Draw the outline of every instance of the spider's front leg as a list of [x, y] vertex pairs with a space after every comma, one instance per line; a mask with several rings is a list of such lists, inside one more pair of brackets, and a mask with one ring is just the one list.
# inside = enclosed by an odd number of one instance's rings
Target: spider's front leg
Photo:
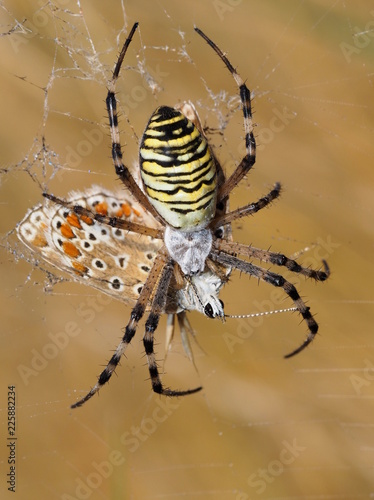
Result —
[[159, 318], [165, 307], [168, 290], [173, 271], [173, 262], [168, 256], [164, 246], [160, 250], [154, 262], [153, 266], [141, 291], [137, 302], [131, 313], [131, 318], [125, 329], [125, 333], [115, 352], [105, 368], [100, 375], [96, 384], [84, 397], [71, 406], [71, 408], [76, 408], [81, 406], [99, 391], [103, 385], [109, 381], [127, 347], [130, 343], [136, 332], [137, 327], [140, 320], [144, 314], [148, 303], [153, 294], [151, 310], [145, 325], [145, 333], [143, 341], [147, 357], [153, 390], [157, 393], [169, 396], [182, 396], [194, 393], [199, 391], [202, 387], [181, 391], [176, 391], [163, 387], [158, 371], [153, 346], [154, 342], [153, 337], [158, 324]]
[[125, 329], [125, 333], [121, 341], [117, 347], [112, 357], [105, 368], [100, 375], [96, 384], [84, 397], [71, 406], [71, 408], [76, 408], [81, 406], [99, 391], [104, 384], [108, 382], [119, 363], [122, 356], [135, 334], [138, 323], [143, 316], [151, 296], [157, 284], [158, 279], [164, 268], [168, 258], [164, 246], [155, 259], [151, 270], [144, 285], [143, 286], [136, 304], [132, 310], [130, 320]]
[[154, 351], [154, 333], [158, 325], [160, 315], [165, 308], [167, 298], [167, 294], [174, 267], [173, 261], [170, 258], [163, 270], [162, 274], [158, 283], [152, 304], [152, 308], [145, 325], [145, 333], [143, 338], [143, 342], [147, 358], [153, 391], [160, 394], [168, 396], [182, 396], [192, 394], [200, 391], [202, 387], [180, 391], [173, 390], [169, 388], [164, 388], [160, 378]]
[[307, 337], [301, 345], [293, 351], [285, 356], [286, 359], [297, 354], [307, 347], [313, 340], [318, 330], [318, 325], [311, 314], [310, 309], [301, 298], [295, 286], [280, 275], [264, 269], [225, 253], [217, 250], [213, 250], [210, 256], [212, 259], [228, 267], [234, 268], [249, 275], [253, 276], [274, 286], [282, 288], [285, 292], [293, 301], [296, 307], [306, 322], [309, 330]]

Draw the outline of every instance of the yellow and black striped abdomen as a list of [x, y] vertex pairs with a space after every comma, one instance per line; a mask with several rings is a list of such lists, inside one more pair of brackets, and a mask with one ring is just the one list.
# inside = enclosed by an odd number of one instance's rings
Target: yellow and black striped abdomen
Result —
[[216, 170], [214, 160], [207, 142], [195, 125], [179, 111], [173, 108], [161, 106], [153, 113], [145, 130], [140, 147], [140, 169], [144, 187], [150, 201], [168, 225], [183, 231], [193, 231], [206, 226], [214, 215], [215, 211], [217, 189]]

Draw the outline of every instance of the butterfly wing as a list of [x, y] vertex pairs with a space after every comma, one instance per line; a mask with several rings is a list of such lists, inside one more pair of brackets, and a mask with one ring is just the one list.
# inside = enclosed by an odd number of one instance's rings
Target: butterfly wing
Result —
[[[46, 199], [45, 204], [40, 204], [30, 210], [17, 227], [18, 238], [35, 254], [56, 268], [63, 271], [75, 280], [93, 287], [130, 305], [135, 303], [162, 242], [146, 236], [107, 226], [85, 216], [80, 216]], [[114, 193], [93, 185], [90, 190], [70, 193], [68, 199], [70, 203], [84, 207], [93, 212], [143, 224], [149, 227], [156, 227], [157, 223], [126, 191]]]

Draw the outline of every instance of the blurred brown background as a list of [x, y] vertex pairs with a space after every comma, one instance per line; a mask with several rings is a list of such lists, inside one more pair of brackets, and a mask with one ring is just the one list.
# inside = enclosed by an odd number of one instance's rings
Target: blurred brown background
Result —
[[[17, 497], [22, 498], [244, 499], [263, 498], [353, 499], [371, 498], [374, 493], [373, 395], [374, 391], [373, 308], [373, 98], [374, 12], [372, 2], [269, 0], [173, 2], [169, 0], [112, 2], [55, 0], [45, 7], [44, 2], [4, 1], [1, 6], [1, 181], [1, 353], [1, 491], [7, 495], [6, 386], [17, 386]], [[115, 347], [131, 309], [78, 284], [64, 283], [46, 291], [47, 275], [21, 258], [23, 249], [11, 231], [29, 208], [41, 200], [42, 185], [59, 195], [97, 183], [112, 188], [118, 185], [110, 160], [110, 143], [105, 112], [106, 83], [119, 49], [134, 21], [141, 24], [128, 53], [117, 91], [122, 104], [121, 129], [127, 164], [136, 164], [138, 139], [154, 107], [189, 99], [195, 102], [204, 125], [214, 128], [229, 120], [223, 135], [209, 134], [227, 171], [243, 156], [242, 112], [234, 112], [238, 97], [234, 81], [209, 47], [192, 31], [198, 25], [223, 49], [253, 91], [258, 153], [256, 167], [231, 200], [232, 208], [257, 199], [277, 181], [284, 183], [283, 197], [270, 208], [235, 226], [234, 239], [293, 255], [309, 247], [298, 259], [317, 268], [325, 257], [333, 270], [329, 282], [316, 284], [293, 275], [292, 279], [320, 323], [320, 333], [310, 348], [291, 360], [282, 357], [302, 342], [307, 328], [294, 313], [279, 314], [265, 319], [210, 321], [195, 313], [190, 316], [203, 351], [193, 344], [198, 373], [186, 358], [178, 338], [164, 368], [166, 385], [183, 388], [203, 384], [203, 393], [175, 401], [152, 395], [141, 341], [142, 326], [111, 384], [80, 410], [71, 411], [68, 406], [87, 391]], [[236, 273], [222, 295], [228, 315], [256, 312], [268, 304], [274, 309], [291, 306], [290, 300], [279, 301], [272, 287]], [[78, 334], [57, 350], [47, 346], [73, 321]], [[157, 331], [157, 352], [162, 367], [165, 321]], [[46, 142], [46, 154], [41, 148], [42, 135]]]

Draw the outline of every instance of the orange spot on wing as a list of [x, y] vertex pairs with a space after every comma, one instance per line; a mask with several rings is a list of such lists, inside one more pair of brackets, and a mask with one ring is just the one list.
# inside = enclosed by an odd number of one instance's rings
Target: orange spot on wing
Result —
[[63, 242], [63, 250], [69, 257], [76, 258], [81, 255], [81, 253], [77, 247], [72, 243], [68, 241], [67, 242]]
[[47, 230], [47, 225], [43, 222], [41, 222], [40, 225], [40, 232], [38, 232], [32, 242], [33, 245], [39, 247], [44, 247], [48, 245], [47, 240], [45, 234], [46, 228]]
[[67, 217], [66, 219], [67, 223], [74, 227], [79, 228], [77, 229], [82, 229], [78, 216], [74, 213], [70, 213]]
[[87, 216], [83, 215], [82, 214], [81, 219], [82, 221], [88, 225], [90, 225], [90, 226], [94, 224], [94, 223], [93, 219]]
[[39, 235], [38, 233], [32, 242], [33, 245], [39, 247], [43, 247], [47, 246], [47, 241], [43, 233], [40, 233]]
[[124, 217], [129, 217], [131, 214], [131, 208], [129, 204], [125, 203], [124, 203], [121, 205], [123, 213], [126, 216]]
[[81, 274], [86, 274], [88, 270], [88, 268], [82, 264], [78, 262], [72, 262], [72, 265], [75, 270], [77, 273], [78, 274], [83, 275]]
[[106, 202], [101, 202], [101, 203], [96, 204], [94, 208], [97, 213], [101, 215], [107, 215], [108, 213], [108, 206]]
[[70, 226], [69, 225], [64, 223], [65, 224], [62, 224], [60, 228], [62, 236], [63, 236], [70, 239], [75, 237], [75, 235]]
[[133, 208], [132, 209], [133, 211], [136, 216], [140, 217], [141, 215], [141, 214], [137, 209]]

